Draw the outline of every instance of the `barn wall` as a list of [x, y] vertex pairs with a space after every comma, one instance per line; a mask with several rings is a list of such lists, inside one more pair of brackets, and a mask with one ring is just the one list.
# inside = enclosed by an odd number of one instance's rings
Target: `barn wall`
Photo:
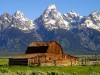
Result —
[[72, 65], [70, 64], [75, 65], [76, 64], [76, 60], [73, 59], [75, 58], [71, 58], [71, 57], [66, 55], [66, 58], [62, 58], [62, 55], [61, 54], [47, 53], [42, 54], [44, 53], [39, 53], [41, 54], [37, 54], [37, 56], [30, 59], [29, 60], [29, 65], [35, 65], [39, 63], [42, 65], [45, 64], [45, 65], [49, 64], [49, 67], [51, 64], [51, 66], [55, 65], [56, 62], [56, 65], [63, 65], [67, 66], [68, 65]]
[[65, 54], [64, 53], [63, 60], [67, 61], [66, 65], [67, 64], [69, 63], [71, 65], [77, 65], [78, 63], [78, 58], [76, 57]]
[[29, 64], [28, 62], [29, 65], [34, 65], [40, 63], [40, 64], [47, 63], [54, 63], [54, 61], [63, 61], [62, 55], [60, 54], [48, 53], [38, 53], [37, 56], [34, 57], [29, 59], [28, 60]]
[[51, 42], [49, 45], [49, 49], [48, 47], [47, 53], [52, 53], [59, 54], [63, 54], [62, 48], [61, 47], [58, 43], [54, 41], [55, 42]]
[[28, 65], [30, 66], [34, 65], [38, 65], [39, 64], [44, 66], [45, 65], [54, 66], [55, 64], [58, 65], [65, 65], [63, 66], [72, 65], [77, 65], [77, 59], [78, 58], [67, 55], [64, 55], [62, 59], [62, 54], [46, 53], [38, 53], [36, 57], [36, 53], [34, 57], [34, 54], [32, 58], [24, 59], [9, 59], [9, 64], [12, 65]]
[[63, 59], [62, 56], [62, 54], [49, 53], [46, 53], [46, 57], [48, 58], [46, 58], [48, 61], [53, 60], [57, 60], [58, 61]]

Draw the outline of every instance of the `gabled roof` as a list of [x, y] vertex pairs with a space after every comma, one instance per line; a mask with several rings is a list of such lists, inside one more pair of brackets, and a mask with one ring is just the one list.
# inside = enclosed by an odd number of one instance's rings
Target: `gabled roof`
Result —
[[47, 46], [52, 42], [32, 42], [29, 46], [29, 47], [36, 46]]
[[37, 57], [38, 54], [20, 54], [22, 55], [18, 55], [11, 57], [14, 59], [25, 59], [30, 58]]
[[27, 48], [26, 52], [25, 53], [25, 54], [38, 53], [46, 53], [49, 45], [51, 42], [32, 42]]
[[[49, 51], [49, 52], [53, 52], [56, 53], [54, 50], [56, 47], [54, 44], [56, 44], [60, 47], [61, 47], [56, 41], [52, 41], [50, 42], [33, 42], [28, 46], [26, 51], [25, 54], [29, 54], [38, 53], [45, 53]], [[58, 53], [63, 53], [63, 51], [59, 52]], [[54, 49], [53, 47], [54, 45], [55, 47]], [[61, 49], [56, 50], [59, 51]], [[52, 47], [52, 51], [51, 50]], [[52, 46], [51, 47], [51, 45], [52, 45]]]
[[33, 47], [28, 47], [25, 54], [38, 53], [46, 53], [48, 48], [48, 46], [35, 46]]

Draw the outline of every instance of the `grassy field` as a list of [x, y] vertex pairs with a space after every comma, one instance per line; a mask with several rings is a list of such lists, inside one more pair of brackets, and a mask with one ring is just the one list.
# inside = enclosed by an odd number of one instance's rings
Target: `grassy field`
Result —
[[0, 58], [0, 65], [8, 65], [8, 59], [2, 58]]
[[[45, 66], [43, 67], [44, 66], [38, 67], [34, 66], [36, 67], [24, 66], [9, 66], [8, 63], [8, 59], [4, 59], [6, 58], [2, 59], [1, 57], [0, 62], [0, 75], [100, 75], [100, 65], [98, 65], [92, 66], [94, 65], [88, 66]], [[84, 57], [86, 56], [82, 56], [82, 58]]]
[[35, 67], [21, 66], [0, 66], [0, 75], [100, 75], [100, 66], [52, 66], [46, 67], [48, 66], [44, 67]]

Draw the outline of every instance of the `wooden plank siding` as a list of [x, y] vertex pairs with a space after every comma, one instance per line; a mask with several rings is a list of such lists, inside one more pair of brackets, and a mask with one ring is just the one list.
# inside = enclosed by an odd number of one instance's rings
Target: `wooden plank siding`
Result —
[[61, 46], [56, 42], [54, 41], [50, 43], [48, 48], [47, 53], [52, 53], [59, 54], [63, 54], [63, 52]]

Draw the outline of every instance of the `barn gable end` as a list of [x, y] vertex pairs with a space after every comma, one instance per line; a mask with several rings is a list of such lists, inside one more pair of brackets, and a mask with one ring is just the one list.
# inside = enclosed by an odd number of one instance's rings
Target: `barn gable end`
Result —
[[52, 53], [59, 54], [63, 54], [63, 52], [61, 47], [56, 41], [52, 41], [50, 42], [32, 42], [28, 47], [25, 53], [25, 54], [29, 54], [40, 53]]
[[56, 41], [52, 41], [49, 45], [47, 52], [48, 53], [52, 53], [59, 54], [63, 54], [63, 52], [61, 47]]

